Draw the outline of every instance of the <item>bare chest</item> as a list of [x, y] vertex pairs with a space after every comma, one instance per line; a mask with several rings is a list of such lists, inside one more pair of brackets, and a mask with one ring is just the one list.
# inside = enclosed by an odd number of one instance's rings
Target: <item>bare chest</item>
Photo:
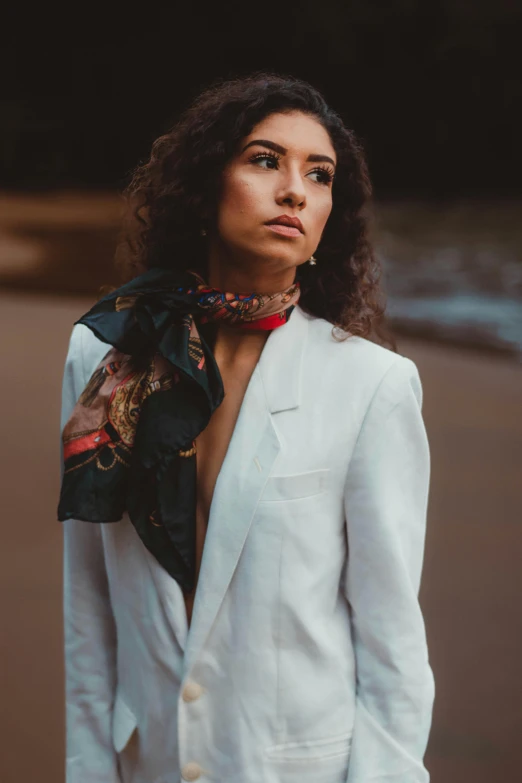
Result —
[[199, 510], [207, 523], [216, 482], [230, 443], [248, 384], [250, 378], [254, 368], [253, 366], [248, 373], [244, 372], [242, 375], [234, 374], [228, 377], [222, 374], [225, 391], [225, 397], [223, 401], [213, 414], [209, 423], [203, 432], [196, 438], [197, 458], [197, 499]]
[[[196, 515], [196, 585], [198, 580], [211, 505], [216, 483], [232, 437], [249, 381], [257, 363], [257, 359], [246, 366], [236, 367], [228, 371], [219, 367], [225, 390], [225, 396], [223, 401], [213, 414], [207, 426], [195, 440], [197, 453], [197, 492]], [[188, 622], [190, 623], [195, 592], [185, 598]]]

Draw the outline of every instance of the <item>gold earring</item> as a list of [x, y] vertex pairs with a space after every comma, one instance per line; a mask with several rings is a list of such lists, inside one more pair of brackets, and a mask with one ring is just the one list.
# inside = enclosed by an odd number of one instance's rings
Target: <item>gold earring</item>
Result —
[[308, 263], [311, 265], [316, 265], [316, 260], [314, 256], [312, 255], [309, 260]]
[[207, 230], [204, 228], [202, 228], [200, 234], [201, 232], [201, 236], [206, 236], [207, 234]]

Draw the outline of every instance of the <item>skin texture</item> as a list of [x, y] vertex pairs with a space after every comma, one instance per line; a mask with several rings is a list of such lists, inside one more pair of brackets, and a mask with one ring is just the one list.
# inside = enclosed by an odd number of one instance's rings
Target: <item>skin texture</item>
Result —
[[[237, 153], [224, 170], [215, 226], [209, 232], [209, 284], [220, 289], [239, 292], [257, 291], [268, 293], [284, 290], [294, 282], [297, 266], [307, 261], [317, 248], [332, 208], [332, 182], [328, 180], [335, 170], [336, 155], [328, 133], [316, 119], [300, 112], [274, 114], [261, 121], [239, 145]], [[255, 355], [269, 334], [254, 330], [244, 332], [220, 326], [215, 348], [227, 360]], [[299, 218], [305, 231], [296, 237], [282, 235], [269, 228], [266, 222], [282, 215]], [[256, 140], [268, 141], [287, 149], [283, 155], [261, 144], [249, 145]], [[327, 156], [334, 161], [310, 161], [309, 156]]]

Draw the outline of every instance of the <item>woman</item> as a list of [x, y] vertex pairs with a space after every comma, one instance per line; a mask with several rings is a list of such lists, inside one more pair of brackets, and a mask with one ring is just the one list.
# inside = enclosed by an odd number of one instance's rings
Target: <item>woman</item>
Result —
[[423, 554], [429, 479], [429, 449], [421, 413], [422, 390], [416, 364], [368, 338], [381, 313], [377, 273], [363, 212], [371, 190], [361, 147], [313, 87], [296, 79], [257, 75], [206, 90], [172, 130], [154, 143], [150, 160], [138, 169], [127, 191], [137, 231], [130, 242], [133, 264], [127, 283], [103, 298], [73, 329], [65, 371], [62, 415], [64, 468], [59, 517], [64, 523], [68, 783], [175, 783], [181, 779], [234, 783], [421, 783], [430, 779], [422, 763], [431, 721], [433, 685], [418, 594]]

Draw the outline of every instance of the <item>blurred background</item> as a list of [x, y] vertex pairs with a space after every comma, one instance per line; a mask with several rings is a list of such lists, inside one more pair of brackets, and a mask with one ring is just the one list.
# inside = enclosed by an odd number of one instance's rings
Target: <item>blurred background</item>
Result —
[[0, 51], [0, 322], [4, 380], [0, 387], [2, 430], [0, 485], [5, 542], [0, 563], [2, 636], [0, 720], [3, 739], [0, 762], [1, 783], [37, 779], [43, 783], [63, 781], [64, 734], [61, 593], [61, 526], [55, 521], [59, 482], [59, 408], [63, 364], [72, 323], [92, 305], [101, 285], [119, 282], [113, 264], [121, 211], [120, 193], [134, 166], [148, 156], [152, 141], [174, 122], [180, 109], [215, 77], [241, 76], [259, 68], [287, 73], [312, 81], [364, 141], [375, 188], [375, 243], [382, 265], [390, 321], [400, 352], [417, 362], [424, 388], [424, 416], [433, 458], [425, 565], [421, 596], [437, 689], [433, 726], [426, 761], [433, 783], [510, 783], [520, 775], [522, 719], [521, 525], [522, 521], [522, 170], [521, 71], [522, 4], [509, 0], [342, 0], [303, 1], [296, 6], [171, 4], [167, 10], [148, 5], [118, 15], [112, 7], [81, 6], [55, 14], [48, 6], [5, 13], [7, 36]]

